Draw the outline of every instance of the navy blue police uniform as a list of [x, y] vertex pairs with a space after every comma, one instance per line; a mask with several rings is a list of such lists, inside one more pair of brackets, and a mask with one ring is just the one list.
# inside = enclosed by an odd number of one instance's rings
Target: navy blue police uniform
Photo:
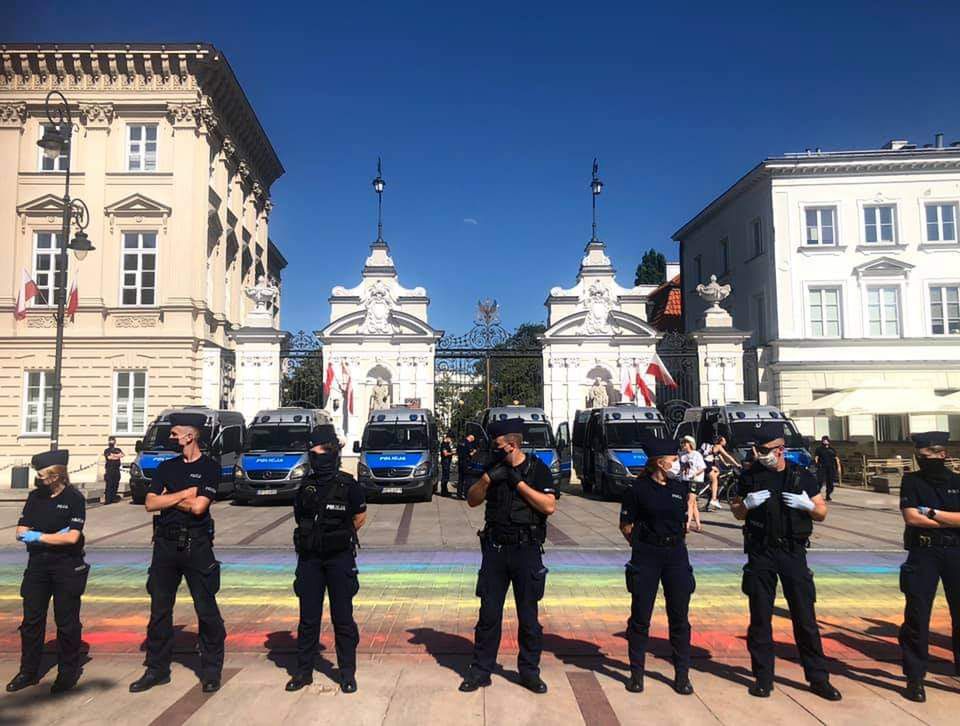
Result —
[[448, 488], [451, 471], [453, 452], [453, 447], [450, 441], [445, 438], [440, 445], [441, 480], [440, 483], [440, 494], [443, 496], [449, 496]]
[[458, 464], [458, 477], [457, 490], [458, 496], [462, 499], [466, 498], [467, 488], [467, 474], [469, 470], [472, 457], [477, 446], [477, 442], [470, 442], [464, 437], [459, 444], [457, 448]]
[[[691, 627], [688, 619], [689, 603], [695, 588], [695, 579], [685, 543], [688, 498], [693, 496], [686, 483], [678, 479], [668, 479], [663, 485], [646, 475], [634, 480], [624, 495], [620, 518], [621, 526], [632, 525], [631, 540], [632, 556], [626, 567], [626, 586], [631, 595], [631, 614], [626, 626], [631, 673], [638, 684], [642, 685], [651, 617], [658, 588], [663, 585], [669, 628], [669, 637], [676, 677], [675, 688], [689, 681]], [[678, 443], [672, 440], [652, 440], [645, 448], [649, 457], [676, 455]]]
[[[161, 680], [168, 678], [174, 649], [173, 611], [181, 579], [186, 579], [198, 620], [201, 667], [201, 681], [219, 683], [223, 666], [226, 631], [216, 599], [221, 583], [220, 563], [216, 560], [213, 549], [214, 525], [209, 509], [199, 516], [171, 507], [154, 516], [153, 550], [146, 588], [151, 598], [151, 610], [147, 629], [146, 662], [147, 670]], [[204, 454], [192, 462], [185, 461], [182, 455], [161, 462], [152, 478], [148, 493], [159, 495], [196, 487], [198, 496], [215, 500], [220, 477], [220, 468], [216, 461]], [[171, 426], [190, 426], [202, 430], [206, 419], [202, 414], [175, 414], [170, 416]]]
[[121, 461], [116, 459], [111, 459], [108, 457], [118, 454], [123, 454], [122, 450], [113, 445], [109, 445], [103, 452], [105, 464], [105, 487], [104, 504], [110, 504], [116, 502], [118, 498], [119, 483], [121, 478]]
[[[899, 632], [904, 674], [908, 680], [907, 698], [924, 700], [922, 683], [927, 670], [929, 629], [931, 615], [938, 584], [942, 581], [952, 620], [952, 644], [955, 673], [960, 676], [960, 526], [941, 526], [929, 528], [905, 526], [904, 543], [909, 555], [900, 570], [900, 588], [905, 596], [904, 620]], [[901, 486], [901, 509], [925, 507], [927, 516], [940, 512], [960, 512], [960, 476], [947, 468], [944, 459], [918, 458], [919, 470], [904, 475]], [[912, 436], [917, 448], [946, 445], [949, 435], [944, 432], [928, 432]]]
[[[39, 484], [28, 496], [17, 525], [44, 534], [55, 534], [67, 529], [82, 532], [75, 545], [49, 545], [38, 541], [27, 543], [28, 561], [23, 577], [20, 593], [23, 600], [23, 619], [20, 627], [21, 641], [21, 659], [18, 677], [25, 686], [37, 682], [45, 638], [46, 622], [51, 596], [54, 604], [54, 617], [57, 629], [58, 682], [63, 690], [75, 684], [81, 673], [81, 645], [82, 625], [80, 619], [81, 598], [86, 588], [89, 568], [84, 559], [84, 539], [82, 533], [85, 521], [85, 500], [81, 493], [67, 484], [57, 496], [52, 496], [47, 485]], [[69, 458], [68, 450], [57, 450], [34, 455], [31, 465], [38, 471], [50, 466], [66, 466]]]
[[352, 476], [339, 470], [339, 443], [332, 425], [314, 429], [310, 438], [311, 447], [321, 444], [334, 450], [326, 455], [310, 454], [312, 472], [303, 481], [294, 500], [295, 531], [294, 542], [298, 557], [294, 590], [299, 599], [299, 609], [297, 674], [286, 687], [293, 691], [311, 682], [318, 649], [325, 592], [329, 593], [330, 607], [341, 686], [347, 692], [355, 691], [356, 653], [359, 641], [359, 631], [353, 616], [353, 599], [359, 590], [354, 517], [367, 510], [362, 489]]
[[813, 454], [818, 461], [817, 470], [818, 483], [826, 488], [826, 494], [828, 501], [834, 490], [835, 483], [839, 481], [839, 475], [838, 452], [828, 443], [820, 445]]
[[[549, 469], [536, 455], [528, 454], [516, 468], [503, 463], [493, 466], [487, 473], [491, 482], [486, 494], [484, 528], [480, 533], [482, 558], [475, 594], [481, 599], [479, 616], [475, 629], [475, 643], [470, 675], [480, 682], [487, 681], [495, 666], [502, 632], [503, 607], [508, 587], [512, 585], [518, 621], [518, 668], [521, 679], [525, 684], [542, 684], [539, 679], [543, 632], [538, 617], [538, 604], [544, 596], [547, 570], [542, 561], [543, 546], [546, 536], [546, 516], [532, 507], [517, 491], [517, 483], [522, 481], [534, 490], [559, 498]], [[522, 433], [522, 422], [519, 418], [490, 424], [489, 431], [491, 441], [501, 435]]]
[[[783, 500], [783, 493], [806, 494], [812, 499], [820, 493], [817, 481], [807, 470], [788, 461], [783, 472], [768, 469], [757, 461], [741, 474], [737, 487], [737, 495], [742, 499], [752, 492], [770, 491], [769, 499], [748, 511], [743, 529], [747, 562], [743, 569], [742, 590], [749, 598], [750, 622], [747, 633], [747, 643], [756, 684], [754, 695], [766, 696], [773, 687], [774, 671], [774, 647], [772, 621], [778, 578], [787, 601], [795, 639], [806, 678], [817, 693], [820, 688], [834, 701], [840, 696], [829, 684], [829, 677], [815, 613], [816, 594], [814, 576], [807, 564], [806, 552], [813, 529], [813, 521], [808, 511], [788, 507]], [[783, 437], [782, 426], [766, 426], [757, 431], [757, 442], [771, 441]]]

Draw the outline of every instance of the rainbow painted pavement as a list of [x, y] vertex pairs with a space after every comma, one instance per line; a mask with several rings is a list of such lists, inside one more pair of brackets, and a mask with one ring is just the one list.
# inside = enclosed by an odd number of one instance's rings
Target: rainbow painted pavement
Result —
[[[368, 550], [360, 553], [361, 589], [354, 603], [363, 653], [469, 653], [479, 603], [474, 594], [479, 557], [476, 551], [404, 551]], [[816, 575], [818, 616], [827, 653], [842, 662], [900, 659], [896, 639], [903, 603], [896, 576], [905, 552], [810, 552], [810, 564]], [[545, 558], [550, 572], [541, 612], [547, 650], [557, 655], [625, 658], [626, 645], [622, 636], [629, 605], [622, 572], [627, 552], [550, 549]], [[221, 549], [222, 583], [219, 600], [228, 630], [228, 651], [251, 652], [293, 649], [298, 611], [292, 585], [295, 560], [291, 552], [278, 550]], [[93, 654], [136, 652], [143, 643], [149, 605], [144, 587], [149, 551], [96, 549], [87, 553], [92, 569], [83, 605], [84, 638]], [[746, 599], [739, 590], [743, 555], [733, 551], [692, 552], [697, 584], [691, 607], [695, 657], [745, 657]], [[23, 551], [0, 551], [0, 653], [19, 652], [20, 581], [25, 558]], [[950, 660], [949, 614], [941, 592], [935, 605], [931, 637], [931, 657]], [[186, 586], [182, 586], [177, 607], [178, 649], [193, 650], [197, 625]], [[516, 615], [509, 597], [501, 653], [516, 653]], [[661, 599], [654, 616], [652, 650], [667, 654], [665, 620]], [[773, 630], [778, 644], [792, 644], [791, 627], [780, 597]], [[331, 648], [330, 628], [324, 627], [323, 642]], [[48, 639], [54, 634], [51, 611]]]

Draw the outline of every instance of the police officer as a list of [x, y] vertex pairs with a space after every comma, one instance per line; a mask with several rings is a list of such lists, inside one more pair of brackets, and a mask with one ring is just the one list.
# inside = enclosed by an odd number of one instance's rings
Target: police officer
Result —
[[329, 593], [331, 618], [333, 625], [341, 691], [348, 694], [356, 692], [356, 651], [359, 641], [359, 631], [353, 616], [353, 598], [359, 590], [355, 553], [356, 534], [366, 519], [366, 506], [361, 488], [352, 476], [340, 470], [340, 443], [333, 427], [326, 424], [311, 431], [309, 457], [311, 472], [303, 481], [294, 501], [294, 513], [297, 525], [293, 536], [298, 557], [294, 590], [299, 598], [300, 614], [297, 643], [298, 659], [297, 673], [286, 684], [286, 691], [296, 691], [313, 682], [313, 670], [318, 649], [325, 590]]
[[440, 494], [445, 497], [449, 496], [448, 486], [451, 472], [451, 468], [453, 453], [453, 445], [452, 432], [448, 432], [441, 441], [440, 448], [441, 477], [440, 482]]
[[785, 442], [782, 424], [764, 423], [757, 428], [753, 450], [753, 463], [740, 477], [731, 510], [738, 520], [744, 520], [744, 549], [748, 558], [743, 573], [742, 590], [749, 597], [750, 617], [747, 639], [755, 682], [748, 691], [754, 697], [768, 697], [773, 688], [774, 668], [774, 647], [772, 635], [772, 617], [778, 577], [784, 591], [803, 668], [812, 692], [827, 700], [839, 701], [842, 694], [830, 684], [814, 609], [815, 589], [813, 574], [807, 566], [806, 551], [812, 531], [812, 522], [826, 519], [827, 508], [815, 479], [809, 472], [785, 459]]
[[929, 626], [932, 608], [938, 585], [938, 581], [942, 579], [952, 621], [952, 642], [955, 673], [960, 676], [960, 476], [947, 468], [945, 459], [948, 433], [934, 431], [912, 435], [918, 470], [904, 475], [901, 486], [901, 509], [905, 524], [905, 547], [909, 553], [900, 573], [900, 587], [906, 598], [904, 620], [899, 633], [904, 673], [908, 681], [904, 694], [909, 701], [924, 702], [926, 697], [923, 682], [927, 667]]
[[51, 595], [54, 602], [54, 617], [57, 628], [58, 673], [50, 693], [61, 693], [74, 687], [81, 674], [80, 652], [82, 627], [79, 614], [82, 596], [87, 582], [89, 567], [84, 560], [84, 542], [82, 532], [85, 519], [85, 501], [83, 496], [70, 485], [66, 469], [69, 456], [67, 449], [40, 453], [32, 457], [32, 466], [37, 472], [36, 488], [29, 494], [16, 528], [16, 539], [27, 545], [28, 563], [22, 580], [23, 618], [20, 629], [22, 650], [19, 672], [6, 686], [7, 692], [15, 692], [39, 682], [39, 670], [44, 644], [47, 614]]
[[493, 446], [491, 466], [468, 491], [467, 500], [473, 508], [485, 502], [485, 527], [480, 533], [482, 561], [475, 593], [481, 599], [472, 663], [459, 691], [468, 692], [490, 685], [490, 675], [494, 667], [501, 637], [503, 609], [507, 589], [512, 584], [519, 626], [518, 640], [519, 644], [518, 668], [522, 685], [536, 694], [547, 693], [547, 687], [540, 677], [539, 665], [542, 648], [542, 628], [538, 619], [538, 603], [543, 597], [547, 571], [542, 562], [547, 517], [556, 511], [558, 493], [554, 488], [550, 471], [537, 456], [525, 454], [521, 448], [523, 424], [521, 419], [511, 419], [492, 423], [487, 430]]
[[467, 473], [469, 469], [471, 461], [476, 452], [477, 446], [476, 439], [473, 434], [467, 434], [461, 441], [457, 448], [458, 462], [458, 478], [457, 491], [459, 499], [465, 499], [467, 494]]
[[626, 586], [632, 597], [630, 618], [627, 623], [627, 635], [631, 674], [626, 690], [637, 693], [644, 690], [645, 656], [652, 612], [659, 585], [663, 584], [669, 627], [669, 635], [675, 671], [674, 690], [681, 695], [690, 695], [694, 690], [689, 678], [691, 628], [688, 618], [689, 602], [696, 585], [684, 540], [687, 526], [699, 532], [701, 528], [695, 494], [681, 478], [677, 442], [671, 439], [651, 439], [643, 445], [649, 458], [645, 473], [633, 481], [624, 496], [620, 517], [620, 530], [632, 548], [631, 560], [626, 565]]
[[130, 684], [130, 692], [141, 692], [170, 681], [170, 668], [174, 645], [173, 613], [177, 590], [182, 578], [186, 579], [198, 618], [202, 690], [208, 694], [219, 690], [224, 656], [225, 628], [215, 597], [220, 587], [220, 565], [213, 553], [213, 521], [208, 510], [216, 495], [221, 472], [218, 463], [201, 452], [199, 442], [206, 419], [205, 414], [184, 412], [169, 415], [171, 438], [182, 452], [179, 456], [163, 461], [157, 468], [146, 496], [145, 510], [158, 513], [154, 518], [153, 554], [146, 588], [151, 597], [151, 611], [147, 630], [146, 671], [141, 678]]
[[835, 483], [839, 483], [842, 472], [838, 453], [832, 446], [828, 436], [822, 436], [821, 445], [814, 451], [814, 461], [817, 465], [818, 483], [826, 488], [826, 501], [831, 501]]
[[104, 504], [111, 504], [118, 501], [118, 491], [121, 474], [121, 462], [124, 455], [123, 451], [116, 446], [116, 439], [111, 436], [108, 440], [108, 445], [103, 454], [105, 465], [105, 487]]

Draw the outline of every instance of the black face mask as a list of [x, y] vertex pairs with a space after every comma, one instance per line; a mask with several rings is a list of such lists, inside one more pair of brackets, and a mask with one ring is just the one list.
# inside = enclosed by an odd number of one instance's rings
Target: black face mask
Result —
[[506, 458], [508, 454], [505, 450], [497, 447], [491, 451], [491, 464], [497, 464], [502, 463]]
[[330, 478], [339, 470], [339, 455], [335, 452], [330, 452], [318, 453], [311, 451], [308, 454], [309, 462], [314, 473], [321, 478]]
[[946, 478], [946, 463], [945, 459], [939, 458], [917, 457], [917, 461], [920, 472], [926, 478], [937, 480], [941, 480]]
[[173, 451], [178, 453], [182, 453], [183, 449], [183, 445], [179, 443], [178, 439], [172, 438], [168, 442], [169, 449]]

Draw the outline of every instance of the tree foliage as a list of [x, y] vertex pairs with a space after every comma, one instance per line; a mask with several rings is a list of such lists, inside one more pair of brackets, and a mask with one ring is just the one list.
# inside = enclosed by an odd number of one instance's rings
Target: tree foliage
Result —
[[637, 266], [634, 285], [659, 285], [666, 281], [666, 259], [664, 255], [655, 249], [651, 248], [644, 253], [641, 263]]

